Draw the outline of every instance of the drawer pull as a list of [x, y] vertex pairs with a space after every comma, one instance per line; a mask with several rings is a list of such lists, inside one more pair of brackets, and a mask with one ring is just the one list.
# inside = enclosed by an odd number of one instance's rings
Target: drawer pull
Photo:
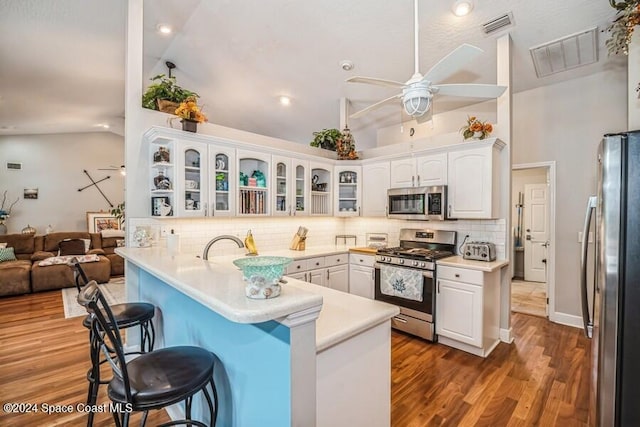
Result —
[[316, 262], [316, 266], [319, 266], [320, 263], [318, 262]]
[[300, 269], [301, 267], [301, 265], [299, 265], [295, 268]]
[[399, 322], [402, 323], [406, 323], [404, 324], [408, 323], [407, 320], [398, 316], [393, 317], [394, 320]]
[[455, 277], [458, 278], [461, 276], [459, 274], [455, 274]]
[[337, 262], [340, 262], [342, 260], [338, 259], [337, 258]]

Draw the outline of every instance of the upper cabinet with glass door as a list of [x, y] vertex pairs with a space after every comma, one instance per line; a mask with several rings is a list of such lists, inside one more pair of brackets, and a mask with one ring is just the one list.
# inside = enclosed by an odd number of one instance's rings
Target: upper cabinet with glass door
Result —
[[332, 183], [333, 167], [332, 165], [319, 162], [309, 162], [311, 177], [310, 190], [311, 198], [310, 215], [332, 215], [332, 197], [331, 199]]
[[156, 217], [161, 217], [174, 216], [174, 211], [176, 200], [176, 196], [174, 191], [176, 174], [175, 171], [175, 141], [169, 138], [159, 137], [150, 142], [150, 164], [149, 189], [150, 215]]
[[272, 186], [273, 195], [272, 210], [272, 215], [277, 216], [285, 216], [308, 215], [308, 190], [306, 184], [308, 180], [308, 161], [273, 155], [272, 158], [272, 166], [274, 170]]
[[213, 171], [209, 176], [209, 211], [211, 216], [230, 216], [235, 215], [235, 192], [237, 176], [235, 169], [235, 149], [219, 147], [215, 145], [209, 145], [209, 170]]
[[334, 213], [337, 216], [360, 216], [362, 190], [362, 167], [353, 165], [347, 166], [338, 165], [334, 169], [334, 194], [335, 192]]
[[190, 142], [179, 141], [178, 148], [179, 192], [177, 196], [177, 216], [184, 217], [201, 217], [206, 216], [208, 200], [208, 184], [207, 180], [208, 174], [207, 170], [208, 168], [207, 159], [208, 145], [204, 143]]
[[269, 189], [268, 185], [271, 172], [271, 155], [254, 151], [242, 150], [237, 150], [238, 179], [237, 210], [238, 215], [267, 215], [270, 213], [269, 204]]

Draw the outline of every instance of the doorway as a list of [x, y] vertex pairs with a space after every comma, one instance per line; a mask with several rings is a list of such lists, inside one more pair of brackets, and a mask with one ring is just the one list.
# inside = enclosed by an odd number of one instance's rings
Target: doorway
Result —
[[555, 251], [553, 250], [555, 215], [555, 162], [548, 163], [513, 165], [512, 176], [513, 274], [511, 285], [511, 311], [529, 314], [542, 317], [553, 317], [549, 309], [553, 304], [553, 272]]

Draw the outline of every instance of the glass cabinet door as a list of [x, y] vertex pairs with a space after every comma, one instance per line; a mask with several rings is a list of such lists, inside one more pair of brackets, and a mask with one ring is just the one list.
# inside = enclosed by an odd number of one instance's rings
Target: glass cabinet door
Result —
[[306, 196], [306, 167], [302, 165], [298, 164], [295, 169], [295, 213], [298, 214], [307, 213]]
[[234, 151], [231, 149], [226, 149], [210, 147], [210, 150], [214, 150], [211, 156], [211, 169], [214, 171], [211, 178], [211, 211], [214, 216], [229, 216], [233, 214], [233, 200], [232, 196], [234, 189], [234, 184], [233, 171], [235, 162]]
[[356, 216], [360, 215], [361, 181], [361, 166], [336, 166], [335, 173], [335, 215], [340, 216]]
[[289, 215], [291, 208], [291, 202], [289, 198], [289, 182], [288, 178], [289, 170], [289, 165], [285, 160], [275, 161], [275, 188], [274, 186], [275, 196], [274, 215]]
[[183, 208], [185, 216], [204, 216], [204, 201], [202, 195], [202, 173], [201, 164], [203, 160], [203, 156], [201, 151], [193, 148], [188, 148], [184, 150], [184, 174], [183, 189], [184, 193]]

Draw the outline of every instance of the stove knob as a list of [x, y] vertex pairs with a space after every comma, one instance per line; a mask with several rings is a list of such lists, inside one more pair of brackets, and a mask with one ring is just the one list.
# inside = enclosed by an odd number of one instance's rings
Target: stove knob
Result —
[[412, 264], [414, 266], [418, 266], [418, 262], [417, 261], [413, 261]]
[[399, 259], [398, 263], [400, 264], [404, 264], [404, 259]]
[[486, 259], [487, 255], [486, 253], [482, 253], [481, 255], [484, 259], [485, 257]]
[[425, 268], [426, 266], [425, 262], [421, 262], [420, 265], [421, 268]]
[[391, 257], [387, 257], [383, 259], [383, 261], [390, 262], [391, 262], [392, 258]]
[[471, 254], [468, 250], [465, 254], [465, 255], [470, 256], [471, 256]]

